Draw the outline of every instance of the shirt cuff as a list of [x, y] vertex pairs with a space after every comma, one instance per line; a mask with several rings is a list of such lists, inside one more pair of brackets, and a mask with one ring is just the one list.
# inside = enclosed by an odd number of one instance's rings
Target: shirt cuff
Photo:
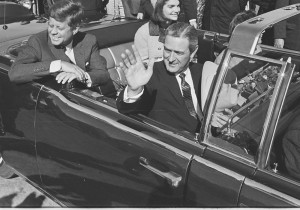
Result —
[[50, 70], [49, 68], [50, 73], [54, 73], [60, 71], [61, 69], [61, 60], [54, 60], [56, 61], [52, 61], [50, 65]]
[[86, 78], [85, 84], [86, 82], [87, 87], [91, 87], [92, 85], [92, 81], [90, 76], [86, 71], [85, 74], [85, 80]]
[[133, 103], [137, 101], [142, 95], [144, 91], [144, 87], [140, 93], [134, 96], [128, 97], [127, 92], [128, 87], [127, 85], [124, 91], [123, 101], [126, 103]]
[[196, 19], [190, 19], [189, 22], [190, 23], [196, 22]]

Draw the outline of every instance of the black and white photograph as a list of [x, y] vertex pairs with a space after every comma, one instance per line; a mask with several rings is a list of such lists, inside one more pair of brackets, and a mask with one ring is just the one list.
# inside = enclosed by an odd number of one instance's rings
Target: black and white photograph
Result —
[[188, 208], [283, 208], [300, 207], [300, 0], [0, 0], [0, 208]]

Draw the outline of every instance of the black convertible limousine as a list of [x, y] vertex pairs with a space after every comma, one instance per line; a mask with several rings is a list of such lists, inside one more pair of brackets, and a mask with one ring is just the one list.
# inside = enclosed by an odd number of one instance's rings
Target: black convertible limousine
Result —
[[[131, 47], [135, 31], [144, 23], [136, 20], [105, 23], [92, 22], [83, 26], [82, 30], [96, 35], [101, 49], [100, 53], [107, 59], [107, 66], [114, 84], [113, 88], [107, 89], [100, 87], [89, 89], [73, 85], [58, 85], [53, 78], [22, 84], [14, 84], [9, 81], [8, 72], [18, 53], [18, 49], [25, 44], [31, 34], [46, 29], [47, 23], [36, 26], [34, 22], [21, 27], [18, 23], [7, 24], [7, 30], [0, 30], [0, 76], [1, 104], [0, 109], [7, 135], [0, 137], [0, 151], [5, 162], [14, 172], [51, 197], [62, 206], [91, 207], [283, 207], [300, 206], [300, 181], [288, 172], [284, 158], [283, 141], [290, 125], [300, 110], [300, 83], [299, 76], [300, 54], [296, 51], [276, 48], [260, 44], [261, 52], [254, 54], [261, 33], [278, 22], [299, 14], [299, 5], [292, 5], [253, 18], [237, 26], [229, 41], [227, 35], [199, 30], [199, 50], [194, 61], [203, 63], [205, 69], [215, 73], [215, 80], [202, 81], [206, 86], [202, 95], [206, 104], [202, 104], [205, 115], [202, 127], [197, 134], [177, 130], [140, 114], [126, 115], [120, 114], [116, 108], [116, 97], [120, 90], [126, 86], [125, 74], [117, 67], [121, 59], [120, 54]], [[213, 133], [211, 122], [225, 77], [231, 68], [238, 73], [237, 87], [245, 100], [230, 108], [233, 113], [225, 126]], [[213, 63], [213, 56], [221, 50], [219, 46], [227, 47], [220, 66]], [[238, 61], [237, 65], [230, 64]]]

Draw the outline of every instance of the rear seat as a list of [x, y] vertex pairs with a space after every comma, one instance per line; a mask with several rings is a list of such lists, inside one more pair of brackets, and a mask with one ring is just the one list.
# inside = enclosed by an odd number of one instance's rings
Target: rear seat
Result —
[[113, 93], [117, 94], [126, 86], [127, 82], [123, 71], [119, 68], [119, 64], [122, 60], [121, 57], [121, 53], [125, 52], [126, 49], [132, 50], [131, 46], [133, 45], [133, 42], [126, 42], [128, 43], [121, 44], [114, 46], [102, 49], [100, 49], [100, 55], [106, 58], [108, 71], [109, 71], [111, 79], [112, 79], [115, 90], [110, 90], [113, 92], [111, 93], [105, 93], [105, 92], [102, 94], [106, 94], [110, 95]]

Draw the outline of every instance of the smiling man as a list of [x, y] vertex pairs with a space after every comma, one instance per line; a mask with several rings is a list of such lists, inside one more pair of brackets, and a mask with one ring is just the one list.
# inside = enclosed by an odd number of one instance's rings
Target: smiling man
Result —
[[135, 47], [133, 46], [134, 55], [128, 50], [122, 55], [123, 61], [120, 65], [125, 74], [128, 84], [124, 91], [119, 96], [117, 102], [118, 110], [122, 113], [126, 114], [131, 113], [142, 113], [158, 121], [171, 126], [177, 129], [187, 131], [194, 133], [199, 131], [203, 115], [199, 105], [200, 103], [200, 93], [202, 69], [202, 64], [190, 63], [198, 48], [198, 38], [196, 29], [192, 26], [186, 23], [175, 23], [168, 27], [165, 34], [163, 57], [163, 61], [153, 63], [153, 59], [149, 61], [148, 68], [145, 68], [139, 55]]
[[51, 6], [50, 11], [48, 30], [41, 32], [30, 37], [26, 46], [21, 49], [16, 60], [9, 71], [9, 77], [12, 82], [21, 83], [37, 80], [49, 75], [54, 75], [58, 83], [65, 83], [73, 80], [77, 80], [85, 84], [89, 87], [93, 85], [103, 85], [110, 80], [109, 74], [106, 67], [106, 61], [104, 57], [100, 56], [96, 36], [84, 33], [79, 31], [79, 27], [82, 21], [83, 13], [83, 7], [78, 1], [72, 0], [61, 0]]

